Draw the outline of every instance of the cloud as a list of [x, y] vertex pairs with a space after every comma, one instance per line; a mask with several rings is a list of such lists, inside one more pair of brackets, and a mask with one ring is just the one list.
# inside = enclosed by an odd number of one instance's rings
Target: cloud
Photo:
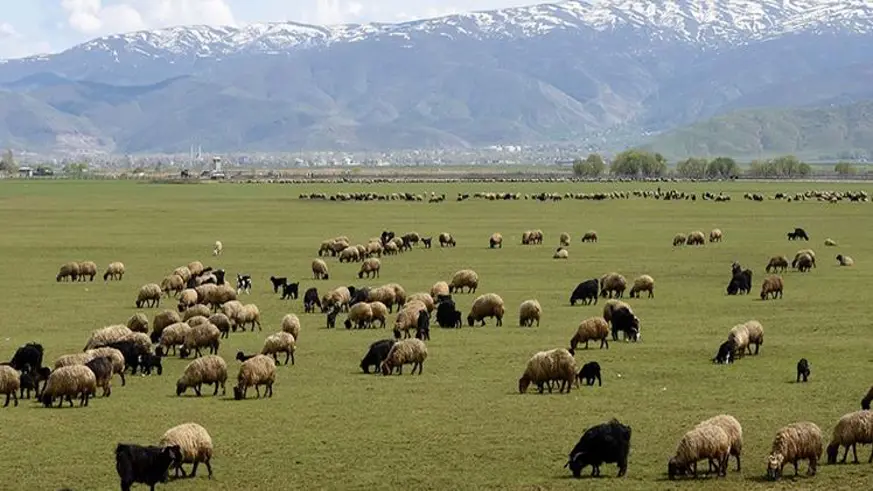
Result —
[[50, 47], [47, 43], [33, 42], [24, 37], [14, 26], [6, 22], [0, 22], [0, 59], [11, 59], [30, 55], [36, 53], [44, 53], [50, 51]]
[[66, 25], [78, 34], [96, 35], [189, 24], [236, 25], [231, 8], [225, 0], [128, 0], [124, 1], [102, 0], [61, 0], [61, 6], [65, 13]]

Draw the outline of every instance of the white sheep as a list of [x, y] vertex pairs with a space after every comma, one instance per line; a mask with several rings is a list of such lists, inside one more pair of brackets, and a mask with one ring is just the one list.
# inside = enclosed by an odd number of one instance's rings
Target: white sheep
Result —
[[178, 397], [183, 394], [189, 387], [193, 387], [197, 397], [201, 396], [201, 385], [206, 384], [215, 384], [213, 396], [217, 395], [220, 386], [222, 390], [222, 395], [226, 394], [227, 367], [226, 363], [220, 356], [214, 355], [208, 355], [194, 360], [187, 365], [183, 374], [177, 381], [176, 393]]
[[296, 341], [293, 335], [285, 331], [281, 331], [271, 335], [266, 338], [261, 353], [263, 355], [271, 355], [276, 363], [278, 363], [277, 353], [286, 353], [286, 358], [284, 364], [288, 365], [289, 357], [293, 366], [295, 362], [294, 355], [296, 348]]
[[[832, 465], [836, 463], [840, 447], [845, 447], [845, 451], [840, 462], [845, 464], [850, 447], [853, 452], [854, 460], [854, 464], [858, 463], [857, 451], [856, 444], [873, 444], [873, 411], [867, 410], [862, 410], [846, 414], [841, 417], [833, 431], [831, 442], [826, 448], [828, 463]], [[871, 456], [867, 463], [873, 462], [873, 451], [871, 451]]]
[[469, 293], [475, 293], [479, 282], [479, 275], [473, 270], [466, 269], [464, 270], [459, 270], [454, 274], [449, 283], [449, 294], [457, 292], [463, 293], [464, 287], [468, 289]]
[[671, 480], [678, 476], [687, 474], [690, 470], [695, 478], [697, 477], [697, 462], [701, 460], [707, 460], [711, 463], [715, 463], [717, 467], [717, 475], [722, 476], [726, 475], [727, 463], [730, 453], [731, 444], [730, 439], [726, 432], [718, 426], [712, 425], [699, 425], [686, 433], [678, 444], [675, 456], [671, 458], [668, 464], [668, 475]]
[[203, 462], [207, 468], [210, 479], [213, 475], [212, 467], [210, 462], [214, 452], [212, 438], [201, 425], [194, 423], [186, 423], [174, 427], [166, 431], [159, 442], [160, 447], [178, 446], [181, 450], [182, 460], [173, 462], [176, 471], [175, 476], [179, 477], [180, 472], [183, 477], [187, 476], [182, 466], [183, 462], [193, 464], [190, 477], [195, 477], [199, 462]]
[[820, 429], [815, 423], [807, 422], [799, 422], [781, 428], [777, 433], [773, 442], [771, 452], [768, 458], [768, 477], [775, 480], [782, 475], [784, 464], [793, 463], [796, 477], [798, 474], [798, 468], [797, 464], [799, 460], [809, 460], [808, 475], [815, 475], [818, 461], [823, 451], [822, 434]]
[[559, 393], [566, 389], [568, 395], [576, 379], [576, 367], [575, 360], [567, 349], [554, 349], [535, 353], [528, 361], [525, 371], [518, 382], [519, 393], [525, 393], [532, 382], [537, 385], [538, 392], [542, 394], [546, 385], [552, 393], [552, 381], [561, 381]]
[[423, 364], [427, 357], [427, 348], [424, 342], [416, 338], [411, 338], [398, 341], [392, 346], [386, 358], [382, 361], [381, 366], [382, 373], [387, 376], [392, 372], [394, 368], [397, 368], [398, 374], [402, 375], [402, 366], [406, 364], [413, 364], [412, 373], [414, 375], [417, 368], [420, 376], [423, 370]]
[[472, 327], [476, 321], [481, 322], [481, 326], [485, 326], [485, 318], [493, 316], [496, 320], [496, 326], [502, 326], [502, 319], [505, 313], [504, 300], [498, 295], [493, 293], [489, 293], [476, 298], [467, 317], [468, 325]]
[[600, 348], [608, 347], [609, 325], [602, 317], [592, 317], [582, 321], [578, 326], [577, 331], [571, 339], [569, 353], [573, 355], [578, 344], [584, 343], [587, 350], [589, 341], [595, 341], [600, 340], [601, 343]]
[[145, 305], [152, 307], [159, 307], [162, 292], [160, 286], [157, 284], [151, 283], [142, 286], [138, 293], [137, 299], [135, 303], [137, 308], [141, 308]]
[[83, 364], [59, 367], [52, 372], [40, 397], [41, 402], [47, 407], [51, 406], [55, 397], [60, 397], [58, 408], [62, 406], [65, 399], [71, 407], [73, 406], [72, 398], [80, 396], [80, 407], [88, 405], [89, 398], [96, 394], [97, 386], [96, 377], [90, 369]]
[[20, 389], [20, 380], [21, 374], [16, 370], [10, 366], [6, 365], [0, 365], [0, 395], [5, 395], [6, 397], [4, 407], [8, 407], [11, 398], [14, 399], [14, 406], [18, 407], [18, 392]]
[[299, 335], [301, 327], [300, 321], [297, 315], [293, 314], [286, 314], [283, 318], [281, 322], [281, 327], [282, 331], [290, 333], [294, 338], [295, 340], [299, 340]]
[[275, 361], [271, 357], [259, 354], [245, 361], [241, 364], [238, 376], [238, 384], [234, 389], [234, 398], [237, 400], [245, 399], [248, 388], [252, 386], [256, 388], [257, 398], [261, 397], [259, 389], [261, 385], [265, 386], [264, 397], [271, 397], [273, 392], [272, 387], [275, 381], [276, 371], [276, 366]]
[[213, 256], [219, 256], [222, 254], [223, 250], [223, 245], [221, 241], [215, 241], [213, 249]]
[[523, 301], [519, 308], [519, 325], [522, 327], [532, 327], [535, 320], [537, 325], [539, 328], [542, 312], [542, 308], [539, 302], [534, 299]]
[[124, 264], [120, 262], [111, 262], [107, 267], [103, 276], [104, 281], [113, 280], [122, 280], [125, 270]]

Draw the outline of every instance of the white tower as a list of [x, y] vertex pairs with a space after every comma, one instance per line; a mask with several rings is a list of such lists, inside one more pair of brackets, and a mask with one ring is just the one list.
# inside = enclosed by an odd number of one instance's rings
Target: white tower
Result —
[[213, 171], [216, 172], [221, 172], [221, 157], [216, 156], [212, 158], [213, 164]]

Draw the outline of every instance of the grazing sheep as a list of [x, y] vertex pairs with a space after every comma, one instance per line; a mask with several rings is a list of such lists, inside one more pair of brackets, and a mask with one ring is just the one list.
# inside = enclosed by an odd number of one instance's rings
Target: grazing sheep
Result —
[[496, 320], [496, 326], [502, 326], [502, 318], [505, 312], [504, 303], [503, 299], [498, 295], [493, 293], [489, 293], [476, 298], [472, 305], [470, 312], [467, 317], [468, 326], [472, 327], [476, 321], [481, 322], [481, 326], [485, 326], [485, 318], [493, 316]]
[[561, 234], [559, 238], [559, 242], [560, 246], [565, 247], [569, 247], [571, 242], [571, 237], [569, 233], [565, 232], [561, 233]]
[[854, 265], [854, 261], [851, 257], [840, 254], [839, 253], [836, 257], [836, 259], [840, 266], [852, 266]]
[[450, 299], [439, 303], [436, 309], [436, 319], [439, 326], [443, 328], [462, 328], [462, 313], [456, 309], [454, 301]]
[[823, 449], [821, 429], [813, 422], [797, 422], [781, 428], [777, 433], [773, 442], [771, 452], [768, 457], [768, 467], [767, 474], [770, 479], [774, 480], [779, 479], [783, 472], [784, 464], [793, 463], [796, 477], [798, 474], [798, 460], [809, 460], [808, 475], [815, 476], [818, 461], [821, 456]]
[[261, 331], [260, 314], [258, 306], [254, 304], [244, 304], [240, 309], [235, 311], [233, 317], [230, 317], [234, 324], [244, 330], [246, 325], [251, 323], [251, 331], [254, 331], [255, 325]]
[[155, 342], [159, 339], [164, 328], [170, 325], [181, 322], [181, 317], [177, 312], [170, 310], [165, 310], [155, 315], [152, 324], [152, 337]]
[[211, 315], [208, 319], [208, 322], [215, 326], [219, 330], [220, 334], [220, 338], [228, 338], [231, 328], [231, 322], [229, 318], [223, 313], [219, 312]]
[[374, 277], [378, 278], [380, 273], [381, 265], [381, 261], [377, 258], [367, 258], [362, 264], [360, 270], [358, 274], [359, 279], [365, 276], [369, 278]]
[[519, 325], [522, 327], [532, 327], [535, 320], [539, 328], [542, 312], [542, 307], [538, 301], [533, 299], [522, 302], [519, 309]]
[[750, 320], [744, 324], [747, 329], [749, 342], [748, 347], [749, 354], [752, 354], [750, 345], [755, 344], [755, 350], [754, 354], [757, 355], [759, 352], [760, 345], [762, 345], [764, 341], [764, 332], [762, 324], [756, 320]]
[[376, 301], [374, 302], [368, 302], [372, 312], [372, 317], [371, 326], [378, 321], [380, 325], [380, 328], [384, 328], [386, 324], [389, 311], [387, 307], [381, 302]]
[[769, 261], [766, 267], [766, 271], [768, 274], [772, 272], [784, 272], [788, 268], [789, 264], [788, 258], [784, 256], [773, 256]]
[[808, 378], [811, 373], [811, 366], [806, 358], [802, 358], [797, 362], [796, 372], [797, 370], [796, 382], [799, 383], [802, 377], [803, 382], [807, 382]]
[[202, 462], [207, 468], [210, 479], [213, 474], [210, 462], [213, 455], [213, 444], [211, 436], [201, 425], [194, 423], [186, 423], [174, 427], [166, 431], [159, 442], [160, 446], [166, 448], [178, 448], [182, 457], [174, 461], [177, 478], [181, 472], [182, 477], [187, 476], [181, 464], [188, 463], [193, 464], [190, 476], [195, 478], [198, 464]]
[[402, 367], [406, 364], [413, 364], [412, 373], [414, 375], [417, 368], [420, 376], [423, 370], [423, 364], [427, 357], [427, 348], [425, 344], [421, 339], [411, 338], [398, 341], [392, 346], [385, 358], [380, 365], [383, 375], [387, 376], [396, 368], [399, 375], [402, 375]]
[[503, 238], [501, 234], [499, 233], [496, 233], [492, 234], [489, 240], [489, 247], [493, 249], [494, 248], [502, 248]]
[[288, 314], [283, 317], [281, 323], [281, 327], [282, 331], [286, 332], [292, 335], [295, 340], [299, 340], [299, 334], [301, 327], [300, 321], [297, 315], [293, 314]]
[[609, 326], [603, 318], [599, 317], [591, 317], [581, 322], [577, 329], [576, 334], [570, 339], [570, 354], [575, 354], [575, 350], [578, 344], [585, 343], [585, 348], [588, 349], [588, 343], [592, 340], [596, 341], [601, 340], [601, 349], [605, 347], [608, 349]]
[[606, 298], [613, 298], [613, 294], [615, 294], [615, 298], [621, 298], [627, 286], [627, 283], [625, 277], [617, 273], [613, 272], [602, 276], [600, 280], [601, 297]]
[[84, 351], [105, 346], [111, 343], [121, 341], [131, 336], [133, 333], [126, 325], [113, 325], [93, 331], [83, 350]]
[[720, 427], [727, 435], [730, 441], [730, 448], [729, 455], [734, 456], [737, 464], [737, 471], [741, 472], [741, 456], [743, 444], [743, 433], [742, 428], [738, 420], [731, 415], [721, 414], [701, 422], [698, 426], [709, 425]]
[[378, 370], [382, 362], [387, 356], [390, 351], [391, 347], [395, 344], [395, 340], [391, 339], [382, 339], [371, 344], [366, 354], [361, 361], [360, 366], [364, 373], [370, 374], [369, 367], [374, 366], [376, 370]]
[[623, 331], [626, 339], [635, 339], [639, 338], [639, 320], [634, 313], [631, 307], [625, 302], [615, 299], [611, 299], [606, 302], [603, 311], [603, 319], [608, 323], [612, 324], [613, 339], [618, 341], [618, 333]]
[[801, 272], [806, 272], [810, 270], [813, 266], [813, 261], [812, 257], [808, 254], [804, 253], [796, 257], [792, 262], [792, 267], [797, 269]]
[[386, 306], [389, 312], [393, 311], [393, 307], [396, 301], [396, 294], [394, 289], [384, 286], [371, 289], [365, 292], [367, 302], [379, 302]]
[[395, 294], [395, 301], [397, 306], [402, 307], [406, 304], [407, 300], [407, 295], [405, 290], [400, 284], [396, 283], [388, 283], [383, 287], [393, 289]]
[[117, 473], [120, 479], [122, 491], [130, 491], [133, 483], [142, 483], [148, 485], [154, 491], [156, 483], [165, 481], [169, 468], [173, 463], [182, 459], [181, 451], [178, 446], [165, 448], [154, 446], [143, 446], [132, 444], [119, 443], [116, 447], [115, 453]]
[[193, 351], [196, 357], [202, 356], [201, 352], [201, 348], [209, 348], [209, 354], [217, 354], [219, 349], [221, 332], [216, 326], [212, 324], [204, 317], [202, 322], [194, 323], [189, 322], [190, 329], [186, 334], [183, 344], [183, 349], [187, 352]]
[[414, 301], [406, 304], [399, 312], [395, 320], [394, 331], [395, 338], [400, 339], [401, 331], [405, 339], [411, 336], [410, 331], [417, 329], [419, 316], [423, 311], [427, 316], [426, 308], [424, 304], [419, 301]]
[[164, 349], [165, 353], [169, 353], [169, 349], [172, 348], [174, 355], [176, 352], [176, 347], [184, 344], [188, 332], [191, 328], [187, 323], [179, 322], [166, 327], [162, 331], [159, 339], [159, 343]]
[[671, 458], [668, 464], [668, 477], [672, 480], [679, 476], [684, 476], [690, 471], [695, 479], [697, 476], [697, 462], [705, 459], [717, 465], [717, 476], [726, 476], [727, 462], [730, 454], [731, 442], [729, 436], [721, 427], [713, 425], [699, 425], [687, 432], [678, 444], [675, 456]]
[[788, 240], [797, 240], [802, 239], [808, 241], [809, 237], [803, 228], [794, 228], [796, 229], [792, 232], [787, 233]]
[[687, 240], [687, 236], [683, 233], [679, 233], [674, 236], [673, 241], [673, 246], [685, 245]]
[[221, 241], [215, 241], [212, 255], [215, 256], [219, 256], [222, 254], [223, 250], [223, 245]]
[[329, 279], [329, 271], [327, 265], [323, 260], [319, 259], [315, 259], [312, 263], [312, 270], [314, 279], [318, 280], [322, 279], [327, 280]]
[[577, 378], [580, 383], [584, 380], [588, 386], [593, 386], [596, 379], [598, 386], [602, 386], [601, 372], [601, 368], [598, 362], [592, 361], [584, 365], [577, 374]]
[[872, 385], [870, 389], [868, 392], [863, 399], [862, 398], [861, 405], [862, 409], [866, 410], [870, 410], [871, 406], [871, 402], [873, 402], [873, 387]]
[[733, 327], [729, 332], [727, 340], [734, 346], [734, 357], [739, 358], [745, 356], [747, 348], [749, 350], [750, 337], [748, 327], [744, 324], [740, 324]]
[[630, 448], [630, 442], [632, 431], [630, 426], [621, 424], [618, 420], [614, 418], [607, 423], [601, 424], [587, 429], [569, 455], [568, 461], [565, 467], [569, 467], [575, 478], [580, 478], [582, 469], [588, 465], [592, 466], [592, 477], [600, 477], [600, 466], [604, 463], [616, 463], [618, 467], [618, 477], [624, 476], [627, 471], [627, 459]]
[[71, 281], [78, 281], [80, 270], [79, 264], [75, 262], [69, 262], [62, 265], [56, 277], [56, 282], [65, 281], [68, 279]]
[[454, 247], [456, 246], [456, 242], [452, 235], [446, 232], [444, 232], [439, 234], [439, 242], [441, 247], [449, 246]]
[[583, 236], [581, 240], [581, 242], [585, 243], [586, 242], [592, 242], [596, 243], [598, 240], [598, 236], [597, 232], [593, 230], [588, 230]]
[[5, 395], [6, 397], [4, 407], [8, 407], [10, 400], [10, 398], [14, 400], [14, 406], [18, 407], [18, 393], [21, 388], [21, 380], [22, 374], [18, 371], [10, 366], [6, 365], [0, 365], [0, 395]]
[[473, 270], [466, 269], [457, 271], [452, 277], [449, 283], [449, 293], [452, 294], [456, 292], [463, 293], [464, 288], [467, 288], [469, 293], [475, 293], [479, 283], [479, 275]]
[[181, 277], [175, 274], [172, 274], [165, 277], [161, 280], [160, 287], [161, 291], [169, 298], [172, 292], [174, 297], [178, 297], [181, 292], [185, 289], [185, 283]]
[[160, 307], [161, 290], [159, 285], [152, 283], [141, 286], [135, 303], [137, 308], [141, 308], [145, 305], [152, 307]]
[[709, 237], [709, 241], [710, 243], [715, 242], [721, 242], [723, 238], [723, 234], [721, 230], [717, 228], [714, 228], [710, 233]]
[[78, 281], [85, 281], [87, 276], [89, 279], [89, 281], [93, 281], [94, 278], [97, 274], [98, 269], [95, 263], [91, 261], [78, 262], [79, 266], [79, 274]]
[[727, 295], [749, 294], [752, 287], [752, 278], [753, 274], [750, 269], [743, 270], [739, 263], [734, 263], [732, 270], [732, 277], [727, 288]]
[[216, 310], [228, 302], [233, 301], [238, 299], [238, 293], [234, 288], [226, 284], [222, 284], [205, 290], [200, 302], [209, 306], [213, 309]]
[[112, 367], [112, 374], [118, 374], [122, 382], [122, 386], [126, 385], [124, 372], [128, 364], [124, 354], [121, 350], [113, 346], [118, 346], [126, 350], [133, 350], [136, 352], [130, 352], [129, 356], [134, 364], [138, 361], [138, 353], [144, 350], [140, 349], [122, 342], [120, 343], [114, 343], [110, 346], [101, 347], [85, 352], [91, 358], [84, 363], [98, 357], [106, 357], [111, 361]]
[[553, 259], [568, 259], [569, 257], [569, 251], [561, 247], [559, 247], [553, 256]]
[[113, 364], [110, 358], [104, 356], [100, 356], [91, 359], [84, 365], [94, 373], [97, 387], [103, 388], [102, 396], [107, 397], [111, 395], [111, 378], [113, 374]]
[[290, 358], [292, 365], [295, 365], [294, 354], [296, 350], [296, 341], [293, 335], [285, 331], [281, 331], [267, 337], [261, 352], [262, 355], [271, 355], [276, 363], [278, 363], [277, 353], [286, 353], [286, 359], [284, 363], [286, 366]]
[[346, 329], [350, 329], [354, 323], [356, 329], [369, 328], [372, 321], [373, 315], [372, 309], [369, 303], [362, 302], [354, 305], [350, 308], [346, 319], [344, 325]]
[[834, 240], [830, 238], [826, 238], [823, 245], [832, 247], [833, 246], [837, 246], [837, 244]]
[[51, 373], [40, 398], [45, 407], [51, 407], [55, 396], [60, 399], [58, 407], [62, 406], [65, 398], [71, 408], [73, 405], [72, 398], [80, 397], [80, 407], [88, 405], [89, 398], [96, 393], [97, 384], [96, 377], [92, 371], [83, 364], [59, 367]]
[[104, 281], [111, 280], [121, 280], [125, 272], [125, 268], [123, 263], [119, 262], [111, 262], [107, 267], [103, 276]]
[[797, 252], [791, 264], [792, 268], [799, 268], [798, 264], [801, 260], [801, 257], [805, 255], [809, 256], [810, 260], [804, 260], [804, 262], [809, 261], [811, 262], [811, 267], [814, 268], [816, 267], [816, 256], [815, 252], [811, 249], [802, 249]]
[[148, 333], [149, 328], [148, 324], [148, 320], [145, 314], [141, 313], [136, 313], [129, 318], [126, 325], [132, 332]]
[[777, 296], [782, 299], [784, 286], [782, 277], [777, 275], [771, 275], [764, 279], [760, 296], [762, 300], [766, 300], [769, 296], [776, 300]]
[[[197, 304], [199, 297], [198, 292], [194, 289], [185, 289], [180, 292], [179, 296], [178, 311], [183, 312], [187, 309]], [[179, 278], [178, 276], [174, 275], [174, 277]]]
[[599, 291], [599, 283], [597, 279], [590, 279], [580, 283], [579, 283], [570, 296], [570, 305], [573, 306], [577, 300], [582, 300], [583, 305], [597, 304]]
[[238, 384], [234, 389], [234, 396], [235, 400], [241, 400], [246, 398], [248, 387], [255, 386], [257, 397], [261, 397], [259, 389], [261, 385], [265, 385], [265, 390], [264, 397], [272, 397], [273, 392], [272, 387], [275, 381], [276, 373], [276, 364], [273, 358], [260, 354], [252, 357], [241, 364], [238, 376]]
[[179, 276], [187, 283], [192, 277], [192, 273], [187, 266], [180, 266], [171, 273]]
[[192, 277], [200, 276], [204, 270], [204, 265], [199, 261], [192, 261], [186, 266], [190, 272]]
[[321, 301], [322, 303], [322, 311], [328, 311], [334, 307], [338, 307], [342, 310], [347, 311], [351, 300], [351, 291], [346, 287], [342, 286], [336, 288], [325, 294]]
[[654, 296], [653, 289], [654, 291], [654, 279], [649, 275], [641, 275], [635, 279], [629, 294], [630, 298], [639, 298], [641, 292], [648, 292], [648, 297], [651, 298]]
[[537, 385], [538, 393], [542, 394], [546, 385], [552, 393], [552, 381], [560, 381], [559, 393], [565, 392], [569, 395], [576, 378], [576, 363], [571, 352], [565, 349], [559, 348], [546, 351], [542, 351], [535, 354], [528, 361], [525, 371], [518, 381], [519, 393], [524, 394], [532, 383]]
[[431, 296], [434, 300], [438, 299], [441, 296], [445, 296], [450, 295], [449, 284], [444, 281], [440, 281], [435, 283], [432, 287], [430, 292]]
[[699, 245], [704, 245], [705, 241], [705, 234], [701, 231], [694, 231], [689, 233], [686, 240], [686, 244], [690, 246]]
[[[850, 447], [853, 452], [854, 463], [858, 465], [857, 444], [873, 444], [873, 412], [866, 409], [843, 415], [839, 420], [833, 431], [831, 442], [826, 449], [828, 464], [836, 464], [840, 447], [846, 447], [840, 463], [845, 464]], [[868, 462], [873, 462], [873, 450]]]
[[200, 317], [207, 318], [212, 314], [211, 310], [206, 306], [201, 304], [197, 304], [190, 308], [185, 311], [182, 316], [182, 321], [187, 322], [192, 319], [196, 317]]
[[422, 303], [426, 307], [428, 315], [434, 311], [435, 307], [435, 303], [433, 298], [430, 294], [423, 292], [418, 292], [409, 296], [406, 301], [407, 304], [414, 301], [418, 301]]

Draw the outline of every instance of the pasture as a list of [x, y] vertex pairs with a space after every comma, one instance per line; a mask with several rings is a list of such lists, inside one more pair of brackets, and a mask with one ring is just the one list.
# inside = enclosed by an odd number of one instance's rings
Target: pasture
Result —
[[[667, 489], [772, 488], [763, 478], [774, 433], [785, 424], [807, 420], [819, 424], [827, 441], [840, 415], [856, 410], [872, 382], [870, 305], [873, 280], [873, 232], [870, 203], [745, 201], [743, 192], [863, 189], [863, 185], [824, 183], [661, 183], [662, 188], [731, 194], [731, 202], [628, 200], [539, 202], [533, 201], [453, 201], [456, 193], [482, 191], [571, 192], [653, 189], [659, 184], [571, 184], [492, 183], [343, 185], [141, 184], [130, 182], [0, 182], [0, 264], [4, 293], [0, 308], [0, 358], [6, 362], [20, 345], [33, 340], [46, 346], [46, 365], [62, 354], [79, 352], [93, 329], [124, 322], [134, 313], [137, 290], [192, 260], [253, 276], [253, 292], [240, 300], [260, 306], [263, 332], [232, 333], [220, 347], [229, 369], [227, 396], [175, 396], [175, 382], [190, 360], [166, 357], [163, 376], [129, 377], [125, 388], [116, 377], [111, 398], [94, 398], [87, 408], [46, 409], [31, 400], [1, 410], [0, 471], [9, 490], [118, 489], [113, 452], [117, 442], [156, 444], [166, 429], [189, 420], [203, 424], [215, 441], [214, 480], [202, 476], [157, 485], [161, 490], [318, 489], [568, 489], [595, 484], [572, 479], [563, 464], [584, 429], [615, 417], [633, 428], [628, 476], [617, 480], [615, 464], [604, 464], [597, 488], [631, 490]], [[492, 292], [503, 296], [507, 310], [504, 325], [444, 330], [433, 324], [423, 376], [363, 375], [357, 365], [371, 342], [391, 336], [391, 329], [350, 330], [325, 328], [324, 314], [304, 314], [301, 300], [280, 300], [267, 279], [273, 274], [301, 281], [300, 292], [317, 285], [320, 295], [336, 286], [400, 283], [411, 295], [467, 267], [480, 274], [478, 293], [453, 295], [465, 318], [476, 295]], [[602, 314], [602, 305], [570, 307], [567, 298], [578, 282], [612, 271], [621, 272], [630, 281], [644, 272], [656, 278], [655, 298], [627, 299], [642, 322], [640, 343], [610, 342], [609, 349], [577, 349], [577, 366], [596, 359], [603, 368], [603, 387], [573, 389], [572, 394], [518, 394], [517, 382], [533, 352], [566, 346], [581, 320]], [[725, 412], [736, 416], [744, 428], [743, 473], [731, 462], [726, 481], [712, 478], [682, 483], [666, 481], [666, 465], [683, 433], [705, 418]], [[359, 263], [341, 264], [329, 257], [330, 281], [313, 281], [310, 265], [322, 240], [343, 234], [359, 244], [387, 229], [434, 237], [434, 247], [383, 258], [380, 280], [358, 280]], [[286, 313], [297, 313], [303, 322], [294, 366], [280, 366], [272, 399], [233, 400], [238, 350], [258, 351]], [[873, 465], [866, 464], [869, 446], [859, 448], [860, 465], [823, 465], [816, 477], [792, 479], [789, 464], [781, 489], [861, 489], [873, 485]], [[761, 301], [758, 297], [768, 258], [810, 247], [816, 251], [818, 264], [809, 274], [786, 270], [784, 299]], [[732, 325], [757, 318], [766, 330], [761, 353], [724, 366], [710, 362]], [[371, 190], [446, 193], [450, 201], [437, 204], [397, 202], [316, 202], [296, 199], [300, 193]], [[94, 283], [55, 283], [58, 266], [72, 260], [94, 260], [100, 269]], [[671, 247], [675, 233], [722, 228], [725, 241], [700, 247]], [[754, 270], [752, 295], [725, 296], [734, 260]], [[540, 327], [518, 328], [518, 304], [534, 297], [545, 311]], [[102, 282], [102, 271], [110, 261], [123, 261], [128, 271], [121, 282]], [[572, 234], [568, 261], [552, 260], [560, 232]], [[795, 364], [803, 356], [813, 365], [809, 383], [795, 384]], [[521, 233], [531, 228], [545, 231], [543, 246], [520, 246]], [[785, 234], [798, 226], [807, 229], [811, 242], [788, 242]], [[442, 230], [454, 234], [458, 247], [441, 249], [436, 238]], [[488, 236], [503, 233], [504, 249], [488, 249]], [[855, 267], [838, 268], [836, 253], [852, 255]], [[583, 244], [579, 239], [589, 229], [598, 230], [599, 243]], [[225, 244], [220, 258], [210, 256], [215, 239]], [[838, 241], [839, 247], [824, 247], [826, 236]], [[175, 308], [174, 300], [163, 298], [161, 308]], [[159, 309], [140, 309], [151, 319]]]

